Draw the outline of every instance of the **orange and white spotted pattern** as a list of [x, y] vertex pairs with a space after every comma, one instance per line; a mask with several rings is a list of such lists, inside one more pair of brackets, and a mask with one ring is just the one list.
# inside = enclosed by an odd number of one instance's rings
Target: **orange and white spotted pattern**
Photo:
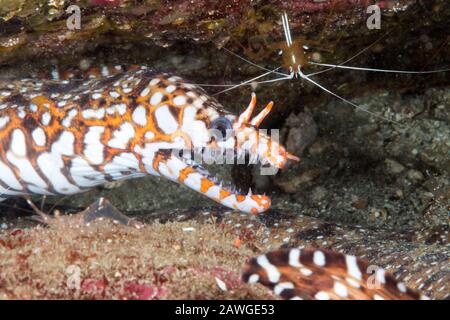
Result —
[[[271, 103], [256, 118], [250, 119], [256, 104], [255, 95], [246, 111], [238, 117], [226, 112], [218, 102], [207, 95], [201, 88], [184, 82], [181, 78], [155, 72], [145, 67], [139, 67], [114, 74], [108, 69], [99, 71], [102, 77], [92, 76], [82, 79], [64, 79], [55, 74], [53, 80], [28, 79], [10, 82], [0, 83], [0, 197], [30, 194], [57, 195], [75, 194], [106, 182], [144, 176], [148, 174], [162, 176], [187, 186], [228, 207], [246, 212], [257, 213], [267, 210], [271, 200], [265, 195], [240, 194], [232, 189], [224, 187], [202, 167], [193, 161], [174, 155], [174, 150], [235, 148], [236, 154], [249, 153], [251, 157], [279, 168], [283, 167], [288, 159], [296, 159], [269, 137], [258, 132], [257, 127], [270, 110]], [[230, 128], [234, 135], [220, 139], [211, 136], [209, 128]]]

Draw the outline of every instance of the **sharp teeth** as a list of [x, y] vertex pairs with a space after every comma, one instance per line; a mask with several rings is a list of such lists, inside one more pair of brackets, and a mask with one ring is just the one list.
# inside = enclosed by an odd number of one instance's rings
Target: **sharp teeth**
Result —
[[250, 196], [252, 196], [252, 192], [251, 188], [250, 188], [247, 195]]
[[256, 164], [258, 161], [258, 156], [256, 153], [255, 155], [251, 155], [250, 159], [250, 163], [252, 164]]

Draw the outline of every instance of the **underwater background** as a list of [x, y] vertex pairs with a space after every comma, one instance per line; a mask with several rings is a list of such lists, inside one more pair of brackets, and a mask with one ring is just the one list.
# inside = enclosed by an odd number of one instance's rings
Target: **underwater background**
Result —
[[[261, 127], [280, 130], [282, 145], [302, 159], [272, 176], [261, 176], [257, 165], [213, 165], [211, 170], [243, 190], [251, 189], [271, 196], [272, 208], [258, 217], [231, 211], [184, 187], [156, 177], [147, 177], [103, 186], [79, 195], [63, 197], [47, 197], [43, 206], [45, 212], [75, 213], [81, 211], [101, 197], [105, 197], [123, 213], [146, 224], [141, 231], [112, 224], [96, 224], [86, 227], [79, 222], [64, 220], [47, 229], [30, 219], [31, 209], [22, 198], [10, 198], [0, 204], [0, 298], [118, 298], [271, 299], [276, 297], [262, 287], [249, 286], [240, 281], [240, 270], [248, 258], [281, 247], [319, 247], [355, 255], [386, 269], [410, 286], [435, 299], [448, 299], [450, 295], [450, 273], [448, 241], [450, 198], [450, 73], [404, 74], [336, 69], [315, 77], [321, 84], [371, 113], [361, 111], [301, 79], [295, 79], [241, 87], [219, 94], [223, 88], [204, 86], [205, 90], [232, 112], [238, 115], [248, 105], [252, 91], [257, 94], [259, 107], [273, 100], [274, 108]], [[273, 69], [283, 65], [278, 50], [285, 40], [279, 15], [288, 12], [292, 36], [308, 46], [307, 55], [316, 62], [339, 64], [363, 50], [348, 65], [369, 68], [421, 71], [445, 69], [450, 67], [450, 6], [448, 1], [364, 1], [360, 0], [302, 1], [128, 1], [0, 0], [0, 80], [19, 79], [54, 70], [75, 70], [104, 65], [145, 65], [153, 69], [174, 74], [195, 83], [216, 85], [240, 83], [264, 73], [232, 52], [264, 68]], [[375, 3], [381, 8], [381, 29], [368, 29], [366, 7]], [[67, 30], [68, 9], [74, 3], [82, 9], [80, 30]], [[83, 276], [78, 289], [68, 287], [69, 266], [77, 266]], [[314, 72], [324, 69], [309, 64], [306, 71]], [[217, 278], [226, 284], [224, 290]]]

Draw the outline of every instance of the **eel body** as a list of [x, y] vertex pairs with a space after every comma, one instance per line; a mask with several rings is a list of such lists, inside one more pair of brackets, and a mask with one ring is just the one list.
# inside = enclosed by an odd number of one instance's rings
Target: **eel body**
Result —
[[35, 194], [48, 195], [62, 195], [79, 193], [106, 182], [141, 177], [149, 174], [164, 177], [184, 185], [228, 207], [245, 212], [258, 213], [267, 210], [270, 205], [270, 198], [264, 195], [241, 194], [232, 188], [225, 187], [205, 169], [182, 151], [194, 150], [224, 155], [230, 149], [233, 156], [249, 154], [251, 159], [259, 161], [274, 168], [283, 168], [288, 158], [297, 159], [267, 135], [256, 129], [272, 107], [272, 102], [257, 116], [250, 118], [257, 102], [254, 94], [248, 107], [239, 117], [229, 113], [214, 99], [208, 96], [204, 90], [177, 77], [156, 72], [144, 66], [113, 74], [106, 72], [104, 77], [88, 77], [84, 79], [24, 79], [16, 81], [0, 82], [0, 197]]
[[282, 248], [249, 260], [244, 269], [243, 280], [249, 283], [260, 283], [273, 290], [274, 293], [284, 299], [297, 300], [309, 299], [318, 300], [427, 300], [430, 298], [408, 287], [402, 282], [397, 281], [393, 275], [374, 265], [370, 265], [365, 261], [352, 255], [346, 255], [335, 251], [313, 248]]

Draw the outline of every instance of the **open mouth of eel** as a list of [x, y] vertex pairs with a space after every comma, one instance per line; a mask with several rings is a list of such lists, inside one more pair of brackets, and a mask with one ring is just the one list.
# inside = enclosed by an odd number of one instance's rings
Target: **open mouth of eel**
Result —
[[258, 126], [271, 110], [273, 104], [269, 103], [258, 115], [251, 119], [252, 113], [256, 105], [256, 98], [253, 93], [252, 100], [247, 109], [231, 123], [234, 136], [227, 139], [233, 149], [223, 148], [224, 144], [216, 148], [202, 148], [199, 153], [201, 161], [197, 161], [197, 152], [189, 151], [186, 156], [174, 155], [158, 164], [158, 171], [163, 175], [174, 181], [179, 182], [221, 204], [233, 209], [248, 213], [257, 214], [268, 210], [271, 204], [271, 199], [265, 195], [252, 194], [251, 188], [247, 193], [242, 193], [233, 186], [225, 184], [199, 163], [205, 163], [209, 164], [217, 163], [217, 156], [221, 157], [221, 163], [243, 163], [255, 164], [261, 162], [261, 175], [272, 175], [285, 166], [288, 159], [298, 161], [299, 158], [289, 153], [276, 141], [263, 132], [259, 132]]

